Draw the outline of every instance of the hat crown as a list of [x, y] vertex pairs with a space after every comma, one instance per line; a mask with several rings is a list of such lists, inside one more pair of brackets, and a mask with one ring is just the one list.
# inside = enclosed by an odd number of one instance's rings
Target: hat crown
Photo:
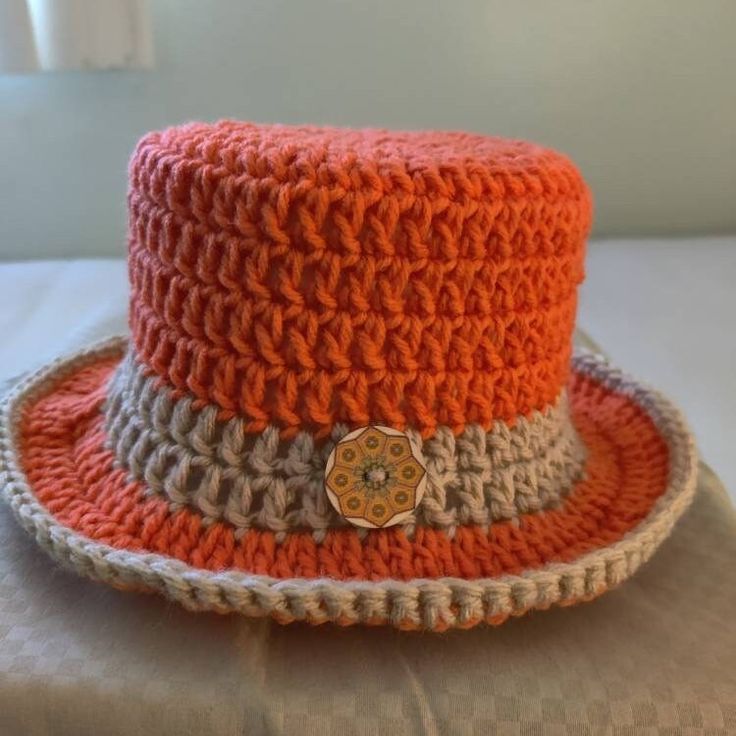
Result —
[[357, 427], [374, 422], [431, 436], [442, 426], [457, 434], [470, 424], [486, 428], [550, 406], [559, 396], [567, 377], [579, 284], [591, 211], [589, 192], [573, 164], [560, 154], [525, 142], [458, 133], [398, 133], [221, 122], [215, 125], [193, 124], [147, 135], [139, 144], [130, 165], [129, 236], [133, 349], [140, 363], [176, 392], [217, 408], [221, 418], [242, 417], [249, 432], [276, 425], [285, 433], [309, 430], [326, 436], [338, 422]]

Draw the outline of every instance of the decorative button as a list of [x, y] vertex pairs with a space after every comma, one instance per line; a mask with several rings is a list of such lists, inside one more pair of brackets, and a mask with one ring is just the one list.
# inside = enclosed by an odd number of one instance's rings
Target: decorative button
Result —
[[327, 494], [334, 508], [348, 521], [357, 526], [372, 528], [388, 527], [402, 522], [411, 516], [421, 500], [426, 487], [426, 471], [418, 451], [405, 433], [388, 427], [374, 425], [358, 429], [348, 434], [335, 446], [328, 459], [325, 472]]

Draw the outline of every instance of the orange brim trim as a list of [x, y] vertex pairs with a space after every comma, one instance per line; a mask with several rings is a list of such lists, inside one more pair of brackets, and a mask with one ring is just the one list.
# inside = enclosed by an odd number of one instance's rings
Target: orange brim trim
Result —
[[206, 525], [196, 512], [187, 508], [173, 511], [163, 498], [147, 495], [141, 483], [127, 481], [125, 471], [114, 467], [112, 453], [106, 449], [101, 410], [107, 381], [118, 362], [117, 356], [83, 367], [59, 379], [50, 392], [25, 406], [20, 435], [22, 466], [36, 497], [59, 522], [88, 538], [123, 550], [164, 554], [208, 571], [237, 570], [284, 579], [328, 577], [338, 580], [368, 580], [454, 577], [468, 580], [520, 573], [554, 562], [572, 562], [584, 554], [611, 545], [643, 521], [667, 487], [669, 464], [667, 444], [645, 411], [630, 398], [612, 391], [586, 375], [573, 373], [569, 387], [574, 422], [589, 451], [584, 480], [578, 483], [558, 509], [523, 516], [517, 521], [495, 523], [486, 528], [473, 526], [459, 527], [453, 537], [432, 528], [418, 528], [410, 540], [399, 527], [372, 532], [362, 539], [355, 529], [333, 530], [318, 544], [308, 531], [290, 534], [283, 543], [277, 543], [272, 532], [252, 530], [240, 535], [224, 523]]

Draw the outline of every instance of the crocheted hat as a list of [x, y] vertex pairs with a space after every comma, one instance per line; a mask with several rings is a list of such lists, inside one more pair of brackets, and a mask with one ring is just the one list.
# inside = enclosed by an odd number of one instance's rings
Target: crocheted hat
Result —
[[130, 338], [115, 338], [58, 361], [24, 381], [4, 401], [0, 423], [4, 497], [40, 545], [63, 564], [120, 588], [159, 591], [191, 609], [273, 616], [276, 620], [381, 624], [438, 630], [499, 622], [532, 609], [589, 600], [632, 574], [663, 540], [692, 497], [696, 467], [694, 444], [681, 416], [664, 398], [592, 355], [573, 354], [572, 339], [591, 205], [585, 183], [565, 156], [529, 143], [457, 133], [400, 133], [225, 123], [194, 124], [149, 134], [139, 143], [130, 166], [129, 210]]

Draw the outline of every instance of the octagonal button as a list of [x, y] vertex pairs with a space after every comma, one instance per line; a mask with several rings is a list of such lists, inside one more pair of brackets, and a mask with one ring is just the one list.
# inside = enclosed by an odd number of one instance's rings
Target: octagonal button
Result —
[[383, 528], [404, 522], [413, 515], [424, 494], [427, 478], [426, 470], [420, 453], [406, 434], [398, 430], [378, 425], [371, 425], [351, 432], [338, 442], [330, 454], [325, 470], [325, 485], [327, 494], [335, 510], [351, 524], [368, 528]]

